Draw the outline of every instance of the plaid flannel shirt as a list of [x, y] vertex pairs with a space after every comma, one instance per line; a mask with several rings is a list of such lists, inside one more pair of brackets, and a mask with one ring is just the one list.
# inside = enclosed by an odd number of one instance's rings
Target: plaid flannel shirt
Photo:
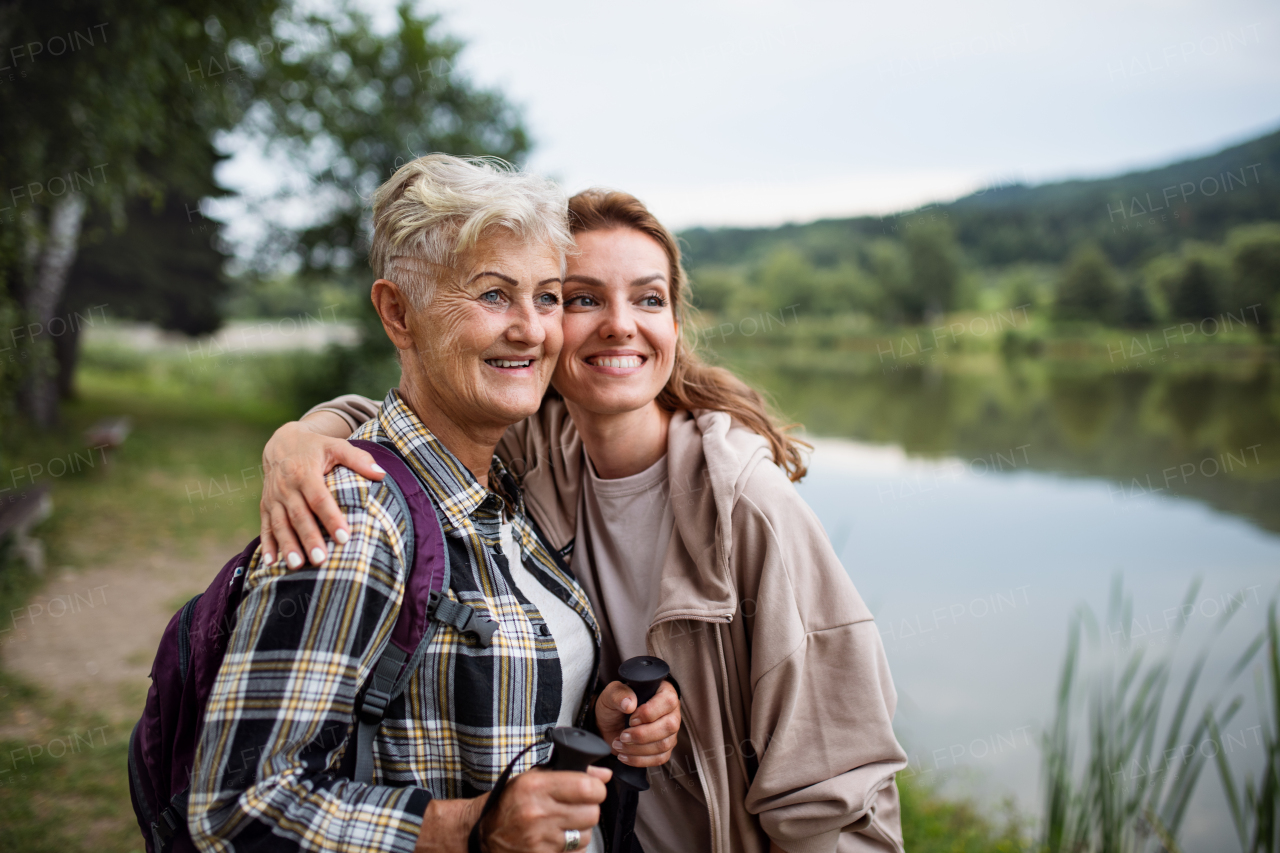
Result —
[[[283, 563], [261, 565], [259, 552], [251, 563], [236, 627], [206, 709], [189, 802], [189, 828], [201, 850], [413, 851], [429, 799], [471, 797], [490, 789], [509, 761], [557, 722], [562, 692], [560, 661], [545, 621], [512, 581], [498, 538], [504, 505], [512, 517], [526, 568], [589, 624], [599, 649], [599, 630], [581, 586], [556, 561], [527, 521], [518, 487], [495, 456], [487, 491], [436, 438], [392, 389], [376, 417], [352, 437], [392, 441], [422, 481], [441, 515], [451, 575], [448, 596], [474, 607], [501, 625], [486, 649], [438, 622], [426, 653], [403, 694], [390, 704], [376, 738], [374, 784], [361, 784], [340, 776], [344, 751], [355, 748], [354, 703], [389, 638], [404, 591], [403, 539], [407, 524], [386, 489], [342, 467], [328, 474], [327, 484], [348, 518], [351, 538], [345, 546], [330, 543], [331, 555], [324, 567], [289, 571]], [[545, 744], [522, 758], [521, 771], [546, 758]]]

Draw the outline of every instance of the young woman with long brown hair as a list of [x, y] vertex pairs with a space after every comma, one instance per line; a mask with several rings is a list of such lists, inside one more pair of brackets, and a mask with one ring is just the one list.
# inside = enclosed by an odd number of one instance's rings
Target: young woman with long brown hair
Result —
[[[671, 745], [646, 742], [643, 715], [632, 716], [624, 730], [604, 732], [625, 762], [650, 768], [651, 791], [642, 795], [636, 833], [645, 850], [732, 853], [903, 850], [894, 776], [907, 762], [890, 726], [897, 699], [878, 630], [814, 515], [792, 486], [806, 472], [801, 443], [780, 428], [759, 394], [728, 371], [701, 361], [681, 334], [690, 294], [676, 239], [637, 199], [624, 193], [592, 190], [573, 197], [569, 210], [579, 252], [570, 258], [563, 288], [564, 344], [549, 393], [538, 414], [508, 429], [497, 452], [520, 477], [526, 508], [586, 589], [604, 634], [600, 683], [614, 682], [620, 661], [645, 653], [666, 659], [681, 692], [683, 724], [669, 762], [655, 767]], [[262, 504], [264, 546], [323, 561], [326, 551], [313, 511], [340, 542], [342, 522], [319, 479], [335, 463], [368, 472], [368, 460], [340, 439], [376, 410], [376, 403], [349, 395], [314, 409], [303, 422], [282, 426], [263, 453], [268, 471]]]

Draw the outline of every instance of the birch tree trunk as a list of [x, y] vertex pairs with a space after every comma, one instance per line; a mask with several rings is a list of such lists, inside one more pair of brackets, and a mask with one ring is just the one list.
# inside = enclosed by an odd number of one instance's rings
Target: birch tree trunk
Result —
[[[58, 201], [51, 211], [48, 232], [39, 252], [34, 286], [27, 292], [26, 307], [31, 320], [39, 325], [39, 334], [48, 334], [50, 322], [64, 292], [69, 274], [76, 257], [80, 233], [86, 210], [86, 200], [82, 193], [69, 193]], [[57, 421], [58, 389], [53, 359], [38, 358], [29, 384], [28, 403], [30, 417], [38, 426], [50, 426]]]

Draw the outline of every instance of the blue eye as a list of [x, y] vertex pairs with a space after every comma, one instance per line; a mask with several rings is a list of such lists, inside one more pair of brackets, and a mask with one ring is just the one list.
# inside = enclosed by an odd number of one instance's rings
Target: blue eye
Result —
[[493, 290], [485, 293], [480, 296], [480, 300], [494, 304], [500, 301], [502, 296], [501, 292], [497, 290]]
[[558, 305], [560, 301], [557, 294], [548, 292], [539, 295], [539, 299], [544, 305], [553, 306]]
[[663, 297], [654, 295], [643, 298], [642, 303], [645, 307], [658, 308], [664, 308], [667, 304], [666, 300]]
[[582, 294], [569, 299], [565, 301], [566, 306], [594, 307], [597, 304], [594, 298], [586, 294]]

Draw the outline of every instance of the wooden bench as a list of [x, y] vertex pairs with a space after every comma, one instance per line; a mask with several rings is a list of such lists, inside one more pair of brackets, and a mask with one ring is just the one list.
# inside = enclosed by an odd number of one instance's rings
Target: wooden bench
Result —
[[42, 573], [44, 566], [44, 550], [42, 541], [29, 537], [30, 530], [52, 514], [53, 503], [48, 484], [39, 484], [33, 487], [8, 495], [0, 495], [0, 540], [12, 535], [15, 549], [27, 564], [31, 572]]

